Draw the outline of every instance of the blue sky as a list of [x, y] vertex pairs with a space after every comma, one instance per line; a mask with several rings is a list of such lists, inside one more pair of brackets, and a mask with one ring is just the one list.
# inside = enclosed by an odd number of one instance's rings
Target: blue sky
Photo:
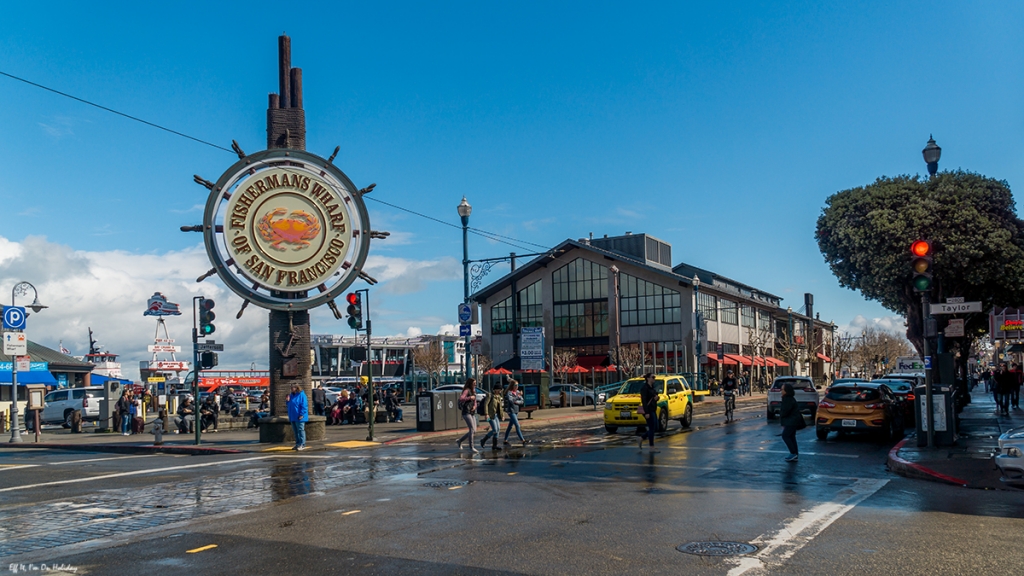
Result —
[[[264, 148], [266, 95], [276, 91], [276, 35], [292, 36], [292, 64], [303, 69], [309, 150], [326, 156], [340, 144], [339, 166], [359, 185], [378, 183], [374, 197], [457, 224], [455, 207], [464, 194], [474, 206], [472, 226], [544, 245], [588, 235], [647, 232], [673, 244], [673, 257], [781, 295], [797, 309], [810, 291], [823, 318], [846, 326], [860, 316], [894, 326], [891, 313], [836, 284], [813, 240], [814, 223], [828, 194], [888, 175], [925, 172], [920, 152], [931, 133], [944, 150], [940, 169], [963, 168], [1007, 180], [1012, 187], [1022, 179], [1022, 6], [998, 2], [823, 3], [307, 3], [282, 11], [280, 2], [146, 4], [65, 2], [7, 5], [0, 40], [0, 69], [220, 145], [235, 139], [249, 152]], [[84, 323], [109, 334], [107, 343], [129, 355], [153, 332], [140, 313], [154, 289], [181, 303], [200, 290], [224, 295], [222, 331], [240, 340], [235, 363], [265, 362], [265, 327], [258, 314], [233, 327], [233, 304], [222, 287], [189, 281], [205, 270], [198, 234], [182, 234], [177, 226], [199, 222], [206, 190], [190, 182], [194, 173], [213, 180], [231, 164], [234, 156], [2, 77], [0, 198], [6, 217], [0, 233], [0, 290], [16, 278], [33, 281], [58, 304], [39, 317], [39, 340], [84, 345]], [[374, 228], [393, 231], [392, 240], [374, 242], [371, 253], [383, 282], [374, 292], [375, 332], [387, 334], [433, 332], [452, 322], [461, 293], [461, 232], [369, 201]], [[473, 238], [471, 258], [530, 250]], [[315, 332], [343, 332], [342, 324], [321, 313], [314, 318]], [[82, 265], [79, 280], [62, 279], [68, 260]], [[133, 311], [110, 326], [117, 307]]]

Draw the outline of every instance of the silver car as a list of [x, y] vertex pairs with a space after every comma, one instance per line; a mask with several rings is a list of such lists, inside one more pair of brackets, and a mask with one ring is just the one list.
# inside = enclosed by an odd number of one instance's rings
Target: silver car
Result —
[[1015, 484], [1024, 483], [1024, 428], [1016, 428], [1001, 435], [998, 440], [999, 451], [995, 458], [995, 462], [1002, 472], [1002, 481]]
[[767, 418], [771, 420], [779, 416], [781, 405], [783, 385], [788, 383], [793, 386], [798, 407], [802, 413], [809, 414], [814, 418], [819, 401], [819, 394], [812, 379], [806, 376], [781, 376], [774, 379], [767, 396]]
[[[560, 405], [561, 394], [564, 390], [566, 397], [566, 406], [573, 406], [594, 405], [594, 392], [583, 388], [577, 385], [567, 384], [557, 384], [550, 387], [549, 392], [549, 400], [552, 405]], [[597, 394], [597, 403], [604, 403], [606, 394], [603, 391]]]
[[40, 414], [40, 424], [63, 424], [66, 429], [71, 427], [71, 416], [75, 410], [81, 410], [83, 421], [94, 421], [99, 419], [99, 404], [104, 395], [103, 386], [91, 386], [93, 387], [66, 388], [53, 391], [44, 396], [44, 408]]

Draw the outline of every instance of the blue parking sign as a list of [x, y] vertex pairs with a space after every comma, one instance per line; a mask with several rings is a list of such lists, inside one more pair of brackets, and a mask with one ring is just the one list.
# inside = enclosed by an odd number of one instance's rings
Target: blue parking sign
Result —
[[26, 323], [26, 312], [24, 307], [5, 306], [3, 312], [3, 322], [2, 320], [3, 329], [12, 330], [24, 330]]

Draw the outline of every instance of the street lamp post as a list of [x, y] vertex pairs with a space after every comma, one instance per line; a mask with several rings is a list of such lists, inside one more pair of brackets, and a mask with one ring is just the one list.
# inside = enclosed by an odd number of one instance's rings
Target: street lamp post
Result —
[[[17, 391], [17, 357], [12, 357], [11, 375], [12, 379], [12, 414], [11, 418], [12, 430], [10, 441], [12, 443], [18, 443], [22, 442], [20, 430]], [[48, 307], [38, 302], [38, 293], [34, 285], [28, 282], [18, 282], [12, 289], [12, 307], [16, 306], [15, 296], [23, 296], [27, 294], [30, 287], [33, 291], [34, 299], [29, 308], [37, 313]]]
[[701, 377], [702, 371], [701, 357], [702, 355], [702, 346], [701, 331], [703, 327], [699, 301], [699, 291], [700, 281], [696, 274], [693, 278], [694, 303], [695, 335], [694, 349], [696, 353], [695, 372], [698, 385], [703, 385], [703, 381]]
[[792, 308], [791, 306], [787, 308], [788, 318], [788, 352], [790, 364], [790, 369], [791, 375], [794, 375], [795, 369], [795, 363], [793, 351], [793, 327]]
[[936, 143], [931, 134], [928, 142], [922, 151], [924, 159], [927, 165], [927, 169], [931, 177], [935, 176], [937, 172], [938, 164], [941, 154], [941, 148]]
[[[469, 269], [468, 246], [468, 224], [472, 209], [472, 207], [463, 196], [461, 203], [456, 207], [462, 223], [464, 283], [464, 303], [469, 304], [470, 288]], [[464, 360], [465, 364], [464, 373], [464, 377], [468, 378], [471, 367], [470, 335], [466, 335], [464, 346]]]
[[619, 274], [620, 270], [617, 266], [613, 265], [608, 269], [612, 273], [613, 287], [613, 299], [615, 318], [614, 347], [614, 361], [618, 372], [622, 372], [621, 353], [621, 333], [620, 329], [621, 325], [620, 310], [620, 278]]

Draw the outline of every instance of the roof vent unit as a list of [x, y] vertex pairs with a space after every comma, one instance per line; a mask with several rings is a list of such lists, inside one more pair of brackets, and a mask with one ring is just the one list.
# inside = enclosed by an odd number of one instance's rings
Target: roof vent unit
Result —
[[599, 238], [591, 240], [591, 245], [606, 250], [624, 255], [649, 265], [667, 269], [671, 269], [671, 245], [646, 234], [634, 234], [627, 232], [625, 236]]

